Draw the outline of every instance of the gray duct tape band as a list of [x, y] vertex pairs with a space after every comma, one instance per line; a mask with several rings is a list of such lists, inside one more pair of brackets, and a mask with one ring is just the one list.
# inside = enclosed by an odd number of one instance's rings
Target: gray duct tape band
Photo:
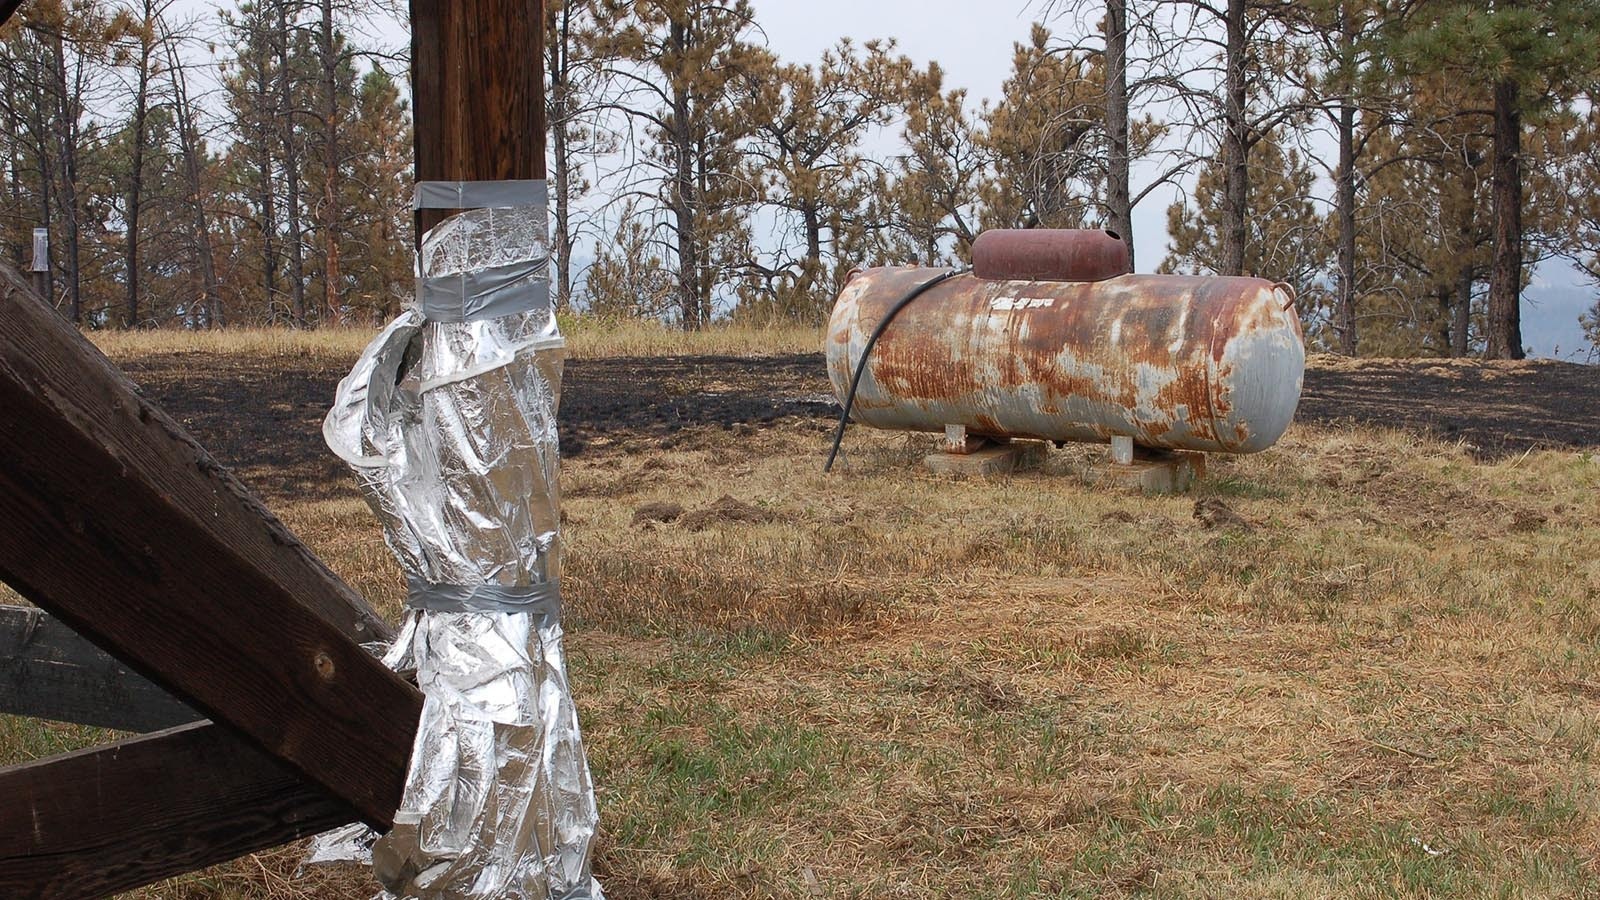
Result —
[[416, 183], [414, 194], [414, 209], [476, 209], [487, 208], [544, 207], [548, 205], [547, 181], [543, 180], [506, 180], [502, 181], [464, 181], [460, 182], [424, 181]]
[[531, 260], [452, 275], [434, 276], [418, 279], [416, 289], [418, 305], [425, 318], [432, 322], [459, 322], [491, 319], [549, 307], [549, 281], [543, 274], [547, 269], [546, 260]]
[[560, 607], [559, 581], [525, 586], [481, 585], [453, 585], [433, 584], [413, 578], [408, 580], [407, 607], [414, 609], [444, 612], [522, 613], [554, 617], [559, 615]]

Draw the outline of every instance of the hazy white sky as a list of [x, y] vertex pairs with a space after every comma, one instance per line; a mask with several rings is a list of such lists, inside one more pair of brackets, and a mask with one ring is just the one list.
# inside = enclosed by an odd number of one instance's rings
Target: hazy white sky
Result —
[[902, 51], [921, 65], [936, 59], [947, 72], [953, 85], [966, 87], [974, 98], [995, 98], [1010, 66], [1012, 43], [1025, 40], [1040, 7], [1020, 0], [992, 0], [988, 3], [941, 0], [908, 3], [903, 0], [751, 0], [771, 46], [781, 57], [797, 61], [814, 59], [844, 36], [860, 43], [871, 39], [896, 38]]

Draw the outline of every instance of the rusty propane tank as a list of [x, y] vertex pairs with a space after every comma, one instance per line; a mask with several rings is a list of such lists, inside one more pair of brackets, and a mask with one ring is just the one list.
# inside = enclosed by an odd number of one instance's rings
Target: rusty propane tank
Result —
[[[1076, 281], [956, 276], [932, 287], [896, 315], [871, 351], [851, 409], [853, 420], [877, 428], [936, 432], [963, 425], [971, 435], [1099, 443], [1121, 435], [1144, 447], [1230, 453], [1253, 453], [1271, 446], [1290, 424], [1299, 400], [1305, 359], [1304, 343], [1290, 288], [1257, 278], [1108, 274], [1114, 263], [1091, 253], [1092, 262]], [[894, 267], [864, 270], [847, 283], [832, 312], [825, 347], [829, 377], [842, 403], [871, 333], [901, 298], [944, 270]], [[998, 268], [1003, 276], [1020, 269], [1071, 277], [1071, 265], [1032, 267], [1013, 259]]]

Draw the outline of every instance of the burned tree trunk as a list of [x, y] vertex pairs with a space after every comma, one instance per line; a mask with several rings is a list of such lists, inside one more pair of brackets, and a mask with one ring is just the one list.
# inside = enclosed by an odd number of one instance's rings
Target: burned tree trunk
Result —
[[1131, 269], [1134, 258], [1130, 164], [1131, 150], [1129, 110], [1127, 0], [1107, 0], [1105, 22], [1106, 62], [1105, 85], [1105, 111], [1108, 142], [1107, 187], [1108, 225], [1127, 245]]
[[1520, 326], [1520, 295], [1522, 284], [1522, 202], [1520, 86], [1516, 80], [1507, 78], [1497, 82], [1494, 91], [1493, 164], [1492, 181], [1494, 219], [1494, 245], [1488, 302], [1486, 357], [1493, 359], [1521, 359], [1525, 356]]

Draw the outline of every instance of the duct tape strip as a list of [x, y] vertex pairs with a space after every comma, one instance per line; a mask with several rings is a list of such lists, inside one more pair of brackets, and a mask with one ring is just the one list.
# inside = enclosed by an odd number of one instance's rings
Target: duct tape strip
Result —
[[455, 274], [418, 278], [416, 285], [416, 297], [419, 309], [430, 322], [468, 322], [490, 319], [547, 308], [550, 301], [546, 259], [531, 260]]
[[416, 184], [414, 192], [414, 209], [446, 209], [450, 210], [492, 208], [543, 207], [548, 205], [547, 181], [534, 180], [472, 181], [421, 181]]
[[559, 615], [560, 607], [559, 581], [523, 586], [508, 586], [491, 584], [475, 585], [456, 585], [434, 584], [412, 578], [408, 580], [407, 607], [414, 609], [441, 612], [508, 613], [524, 613], [554, 617]]

